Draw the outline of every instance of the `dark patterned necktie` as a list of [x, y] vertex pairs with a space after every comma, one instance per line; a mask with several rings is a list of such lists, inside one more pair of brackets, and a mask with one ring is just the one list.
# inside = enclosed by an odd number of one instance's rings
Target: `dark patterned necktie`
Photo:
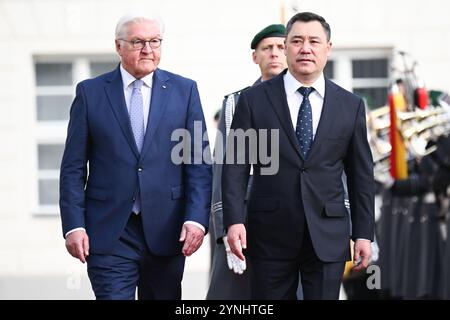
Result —
[[303, 98], [299, 111], [297, 120], [296, 131], [296, 135], [299, 142], [300, 148], [305, 160], [312, 145], [313, 137], [312, 112], [311, 105], [309, 99], [309, 94], [315, 89], [311, 87], [301, 87], [297, 90], [302, 94]]

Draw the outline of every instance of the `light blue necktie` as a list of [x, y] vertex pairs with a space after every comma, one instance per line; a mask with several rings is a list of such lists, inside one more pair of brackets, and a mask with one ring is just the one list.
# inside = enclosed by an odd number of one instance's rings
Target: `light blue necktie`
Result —
[[[141, 152], [142, 147], [144, 139], [144, 123], [143, 102], [143, 98], [141, 88], [143, 84], [143, 80], [135, 80], [133, 83], [133, 90], [131, 96], [130, 105], [130, 109], [129, 113], [131, 125], [135, 141], [138, 151]], [[139, 190], [135, 201], [133, 205], [132, 211], [138, 214], [141, 210], [140, 199], [140, 190]]]
[[297, 120], [296, 131], [296, 135], [299, 142], [300, 148], [305, 160], [311, 147], [313, 139], [313, 135], [312, 112], [311, 105], [309, 99], [309, 94], [315, 89], [311, 87], [301, 87], [297, 90], [302, 94], [303, 98], [299, 111]]

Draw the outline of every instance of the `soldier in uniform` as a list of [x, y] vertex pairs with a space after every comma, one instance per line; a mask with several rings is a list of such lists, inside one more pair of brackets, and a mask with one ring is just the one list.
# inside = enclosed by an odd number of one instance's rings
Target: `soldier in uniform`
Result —
[[[215, 162], [213, 170], [212, 214], [211, 218], [216, 241], [213, 257], [210, 284], [206, 299], [211, 300], [225, 300], [229, 299], [242, 300], [250, 299], [250, 293], [249, 272], [244, 272], [249, 266], [238, 258], [230, 251], [223, 223], [222, 204], [221, 180], [225, 146], [237, 102], [242, 91], [248, 87], [225, 96], [221, 111], [218, 130], [215, 147]], [[273, 24], [266, 27], [256, 34], [251, 42], [252, 56], [253, 62], [259, 65], [261, 75], [252, 86], [254, 86], [277, 75], [287, 67], [284, 52], [285, 28], [283, 24]]]
[[441, 231], [442, 222], [448, 209], [445, 205], [445, 199], [448, 199], [447, 190], [450, 180], [450, 175], [445, 173], [450, 166], [450, 137], [443, 135], [428, 141], [427, 154], [413, 163], [408, 179], [395, 180], [388, 184], [384, 194], [382, 214], [378, 229], [381, 234], [382, 243], [381, 252], [382, 259], [381, 266], [383, 272], [382, 289], [387, 291], [389, 298], [416, 299], [439, 299], [443, 297], [443, 280], [446, 276], [445, 257], [443, 253], [445, 236]]

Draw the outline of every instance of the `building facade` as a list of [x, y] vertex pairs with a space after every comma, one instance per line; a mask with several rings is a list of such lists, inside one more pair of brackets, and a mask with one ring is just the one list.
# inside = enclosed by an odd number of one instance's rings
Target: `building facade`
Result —
[[[450, 8], [448, 1], [367, 1], [348, 0], [338, 1], [317, 0], [293, 1], [238, 1], [174, 0], [170, 1], [42, 0], [0, 0], [0, 103], [2, 114], [0, 118], [0, 222], [2, 229], [0, 236], [0, 299], [30, 299], [92, 298], [83, 266], [66, 252], [58, 212], [58, 177], [70, 106], [77, 82], [115, 68], [119, 62], [114, 50], [114, 30], [116, 21], [125, 12], [136, 9], [150, 13], [159, 12], [166, 25], [160, 67], [197, 80], [205, 113], [213, 135], [213, 116], [221, 104], [224, 95], [253, 83], [259, 71], [251, 60], [250, 41], [255, 33], [267, 24], [284, 22], [297, 11], [312, 11], [322, 15], [331, 23], [333, 52], [326, 70], [327, 75], [346, 88], [365, 97], [370, 107], [375, 108], [384, 104], [389, 83], [401, 74], [403, 63], [399, 51], [407, 52], [407, 67], [418, 61], [417, 72], [428, 88], [450, 92], [450, 84], [447, 73], [450, 69], [450, 35], [450, 21], [446, 16]], [[208, 281], [209, 254], [206, 240], [200, 251], [187, 260], [183, 297], [187, 299], [203, 299]], [[204, 292], [191, 290], [198, 281], [204, 285]]]

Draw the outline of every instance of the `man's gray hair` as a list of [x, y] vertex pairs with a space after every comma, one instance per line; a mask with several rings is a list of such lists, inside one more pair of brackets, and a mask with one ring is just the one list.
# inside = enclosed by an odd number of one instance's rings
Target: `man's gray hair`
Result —
[[154, 21], [158, 24], [160, 29], [161, 37], [163, 36], [165, 27], [163, 22], [159, 15], [146, 15], [137, 12], [129, 13], [122, 16], [119, 20], [116, 26], [115, 33], [115, 39], [124, 39], [127, 35], [128, 26], [133, 23], [137, 23], [147, 21]]

